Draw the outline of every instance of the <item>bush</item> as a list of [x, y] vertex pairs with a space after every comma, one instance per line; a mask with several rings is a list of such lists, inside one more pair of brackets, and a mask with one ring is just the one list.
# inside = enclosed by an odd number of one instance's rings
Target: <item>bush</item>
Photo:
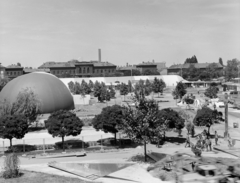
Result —
[[[82, 148], [82, 143], [84, 143], [84, 148], [90, 147], [89, 146], [89, 144], [84, 142], [84, 141], [76, 139], [71, 139], [73, 140], [66, 140], [64, 143], [64, 147], [70, 149], [78, 148]], [[56, 142], [54, 147], [56, 148], [54, 149], [62, 149], [62, 142]]]
[[18, 145], [13, 145], [11, 149], [11, 147], [8, 147], [8, 150], [4, 152], [6, 153], [10, 153], [15, 152], [15, 153], [24, 152], [24, 148], [25, 148], [25, 152], [27, 152], [37, 150], [37, 149], [34, 145], [22, 144], [16, 144]]
[[20, 161], [18, 157], [15, 153], [12, 153], [7, 155], [4, 161], [4, 170], [2, 176], [2, 177], [6, 179], [19, 177], [20, 175], [19, 171], [19, 167]]

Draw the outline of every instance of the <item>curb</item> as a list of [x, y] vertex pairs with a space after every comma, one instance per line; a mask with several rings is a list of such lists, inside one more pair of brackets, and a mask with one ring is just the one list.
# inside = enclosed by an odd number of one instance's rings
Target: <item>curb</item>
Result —
[[231, 155], [239, 158], [239, 156], [230, 152], [227, 151], [219, 148], [213, 147], [214, 150], [220, 151], [226, 153], [226, 154], [230, 154]]

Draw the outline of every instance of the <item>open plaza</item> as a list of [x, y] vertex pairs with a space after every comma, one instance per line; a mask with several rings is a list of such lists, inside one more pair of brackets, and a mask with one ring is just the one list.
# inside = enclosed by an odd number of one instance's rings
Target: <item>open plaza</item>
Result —
[[[40, 98], [43, 113], [39, 115], [34, 123], [35, 130], [27, 132], [24, 137], [19, 139], [12, 139], [12, 145], [22, 147], [22, 152], [18, 152], [20, 159], [20, 167], [21, 171], [46, 173], [51, 175], [62, 176], [89, 182], [168, 182], [166, 181], [174, 182], [173, 177], [163, 178], [163, 172], [162, 167], [166, 157], [173, 157], [177, 154], [186, 154], [190, 156], [194, 156], [192, 150], [185, 145], [187, 134], [188, 133], [186, 127], [183, 128], [180, 135], [173, 130], [167, 131], [165, 142], [158, 147], [154, 144], [150, 143], [146, 144], [148, 158], [148, 162], [144, 162], [144, 146], [141, 144], [130, 143], [123, 144], [129, 137], [120, 131], [116, 135], [119, 144], [112, 145], [108, 139], [114, 139], [114, 133], [106, 133], [101, 130], [97, 130], [92, 126], [91, 121], [95, 116], [100, 114], [103, 108], [116, 105], [123, 106], [129, 106], [134, 103], [133, 98], [134, 93], [129, 93], [125, 96], [121, 95], [119, 89], [115, 88], [115, 97], [106, 102], [98, 102], [97, 98], [90, 94], [88, 100], [83, 96], [71, 94], [68, 83], [72, 81], [77, 82], [82, 82], [82, 80], [91, 81], [87, 78], [75, 79], [59, 79], [50, 74], [40, 72], [21, 76], [9, 82], [0, 94], [1, 100], [4, 96], [8, 96], [10, 100], [15, 100], [18, 92], [25, 87], [31, 87], [37, 94]], [[145, 97], [149, 100], [153, 99], [158, 104], [159, 110], [170, 108], [177, 112], [183, 111], [189, 116], [190, 122], [194, 119], [199, 109], [199, 105], [205, 103], [206, 99], [204, 95], [206, 87], [191, 87], [187, 88], [187, 95], [194, 96], [196, 102], [189, 105], [178, 100], [173, 97], [172, 93], [178, 83], [184, 80], [179, 76], [157, 76], [167, 84], [160, 96], [153, 92]], [[234, 147], [230, 148], [228, 142], [224, 137], [225, 127], [225, 121], [213, 124], [210, 129], [210, 134], [214, 135], [216, 130], [219, 136], [218, 146], [215, 146], [214, 137], [212, 140], [212, 151], [202, 151], [202, 157], [211, 158], [226, 158], [235, 159], [239, 164], [240, 154], [240, 132], [238, 124], [240, 117], [240, 110], [235, 109], [233, 105], [228, 104], [228, 131], [234, 141]], [[74, 136], [70, 135], [65, 137], [65, 142], [68, 146], [64, 151], [60, 149], [56, 149], [56, 143], [61, 143], [62, 137], [53, 137], [44, 126], [52, 112], [63, 109], [73, 110], [77, 117], [91, 122], [84, 125], [80, 134]], [[146, 81], [147, 79], [151, 81], [158, 77], [152, 76], [143, 77], [107, 78], [100, 78], [98, 80], [107, 84], [118, 86], [116, 83], [128, 83], [129, 80], [136, 84], [141, 80]], [[0, 151], [1, 153], [0, 164], [2, 167], [7, 154], [5, 152], [10, 145], [9, 139], [0, 139]], [[206, 127], [195, 126], [195, 136], [190, 137], [191, 143], [197, 143], [197, 134], [201, 134]], [[78, 141], [81, 147], [75, 148], [71, 148], [71, 141]], [[225, 118], [225, 109], [218, 106], [217, 110], [223, 113], [223, 118]], [[38, 147], [34, 150], [29, 150], [27, 146]], [[212, 109], [217, 106], [210, 103], [208, 107]], [[155, 166], [152, 171], [147, 171], [150, 166]], [[222, 93], [222, 88], [220, 88], [219, 95]], [[0, 179], [0, 182], [6, 180]], [[185, 161], [183, 157], [181, 161]]]

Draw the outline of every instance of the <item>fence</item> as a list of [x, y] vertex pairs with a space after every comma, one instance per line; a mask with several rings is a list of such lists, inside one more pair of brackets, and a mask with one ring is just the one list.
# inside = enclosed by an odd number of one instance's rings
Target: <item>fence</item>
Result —
[[[42, 151], [43, 151], [44, 154], [47, 150], [54, 149], [62, 149], [62, 138], [60, 137], [57, 137], [53, 138], [35, 138], [13, 139], [12, 142], [12, 146], [19, 152], [26, 152], [35, 150]], [[114, 144], [114, 139], [109, 140], [108, 138], [113, 138], [113, 134], [107, 133], [103, 133], [105, 134], [93, 135], [89, 135], [73, 137], [74, 136], [66, 137], [64, 139], [64, 145], [65, 149], [77, 149], [81, 148], [83, 149], [93, 147], [101, 147], [102, 149], [102, 145], [106, 146], [110, 146]], [[3, 153], [8, 150], [10, 145], [10, 141], [7, 139], [2, 139], [4, 140], [0, 140], [0, 153]], [[118, 133], [117, 138], [118, 140], [124, 137], [122, 136], [124, 135], [119, 134]]]

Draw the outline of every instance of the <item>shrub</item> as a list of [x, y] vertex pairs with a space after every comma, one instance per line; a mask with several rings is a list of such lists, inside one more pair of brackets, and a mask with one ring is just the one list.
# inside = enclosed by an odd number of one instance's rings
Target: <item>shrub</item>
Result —
[[20, 161], [17, 155], [18, 154], [12, 153], [7, 155], [4, 161], [4, 168], [3, 175], [2, 173], [3, 178], [7, 179], [11, 178], [15, 178], [20, 176], [19, 171], [19, 167]]
[[16, 152], [14, 153], [24, 152], [24, 148], [25, 148], [25, 152], [27, 152], [37, 150], [35, 146], [34, 145], [22, 144], [16, 144], [18, 145], [13, 145], [12, 148], [10, 146], [6, 152], [5, 150], [5, 153], [9, 153]]
[[[84, 142], [84, 141], [76, 139], [71, 139], [73, 140], [66, 140], [64, 144], [65, 149], [66, 148], [72, 148], [70, 149], [76, 148], [82, 148], [82, 143], [84, 143], [84, 148], [90, 147], [89, 146], [89, 144]], [[55, 145], [55, 149], [62, 149], [62, 142], [56, 142]]]

